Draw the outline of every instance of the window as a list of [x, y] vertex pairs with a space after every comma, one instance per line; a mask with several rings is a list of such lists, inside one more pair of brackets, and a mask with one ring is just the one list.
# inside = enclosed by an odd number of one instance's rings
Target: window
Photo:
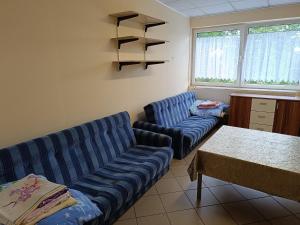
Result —
[[202, 82], [225, 83], [232, 84], [236, 82], [237, 74], [237, 69], [239, 56], [240, 40], [240, 31], [236, 29], [234, 30], [215, 31], [209, 32], [203, 32], [197, 33], [196, 40], [195, 63], [195, 82]]
[[233, 27], [213, 28], [198, 30], [194, 31], [194, 52], [193, 75], [193, 83], [198, 84], [221, 86], [250, 87], [263, 88], [292, 89], [300, 89], [300, 23], [293, 23], [289, 22], [284, 24], [262, 24], [244, 25]]

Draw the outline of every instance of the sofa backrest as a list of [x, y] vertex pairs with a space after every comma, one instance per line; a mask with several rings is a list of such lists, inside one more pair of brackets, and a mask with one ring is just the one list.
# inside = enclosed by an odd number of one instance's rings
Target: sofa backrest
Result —
[[144, 107], [145, 112], [148, 122], [153, 123], [167, 127], [171, 127], [182, 121], [186, 119], [190, 116], [189, 108], [196, 100], [196, 94], [193, 92], [186, 92], [181, 94], [155, 102], [151, 103]]
[[70, 185], [79, 178], [98, 169], [114, 159], [131, 146], [135, 144], [135, 138], [130, 123], [128, 112], [123, 112], [114, 115], [55, 133], [10, 147], [0, 150], [0, 183], [10, 182], [22, 178], [31, 173], [45, 176], [51, 181], [63, 184]]

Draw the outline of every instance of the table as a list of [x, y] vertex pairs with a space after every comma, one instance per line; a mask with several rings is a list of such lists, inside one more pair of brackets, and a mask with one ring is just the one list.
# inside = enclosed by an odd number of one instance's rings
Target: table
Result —
[[201, 199], [202, 175], [203, 174], [254, 189], [293, 200], [300, 201], [300, 137], [286, 135], [255, 130], [227, 126], [223, 126], [200, 147], [195, 156], [188, 169], [189, 174], [192, 181], [198, 178], [197, 197], [199, 203]]

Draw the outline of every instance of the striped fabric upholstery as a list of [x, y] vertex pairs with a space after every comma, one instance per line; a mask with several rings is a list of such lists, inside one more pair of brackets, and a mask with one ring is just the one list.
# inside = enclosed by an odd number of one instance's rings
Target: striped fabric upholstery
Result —
[[168, 170], [170, 161], [173, 155], [170, 138], [166, 136], [132, 129], [130, 123], [130, 119], [127, 112], [123, 112], [55, 133], [7, 148], [0, 150], [0, 183], [4, 183], [22, 178], [30, 173], [33, 173], [45, 176], [51, 181], [67, 185], [84, 193], [97, 204], [103, 213], [103, 217], [99, 218], [98, 224], [110, 224], [141, 196], [146, 190]]
[[167, 128], [160, 125], [153, 124], [148, 122], [139, 121], [135, 121], [137, 122], [134, 122], [133, 127], [141, 129], [158, 133], [166, 135], [172, 138], [172, 147], [174, 151], [174, 158], [178, 159], [182, 159], [183, 158], [182, 151], [180, 151], [184, 149], [183, 146], [183, 141], [184, 137], [182, 132], [180, 129], [172, 128]]
[[171, 146], [172, 140], [170, 137], [165, 135], [152, 132], [144, 130], [134, 128], [133, 130], [138, 143], [141, 145], [147, 145], [159, 147], [167, 146]]
[[172, 128], [180, 129], [182, 132], [184, 136], [184, 144], [186, 148], [191, 148], [199, 143], [199, 139], [200, 140], [219, 122], [218, 118], [213, 116], [207, 117], [192, 116], [187, 119], [179, 123]]
[[172, 147], [174, 150], [174, 158], [181, 159], [187, 155], [193, 148], [219, 121], [219, 119], [215, 117], [199, 117], [190, 115], [189, 109], [196, 100], [196, 94], [193, 92], [187, 92], [182, 94], [152, 103], [144, 107], [145, 112], [148, 122], [138, 121], [134, 123], [133, 127], [167, 135], [172, 137]]
[[159, 101], [150, 104], [144, 107], [148, 122], [164, 126], [165, 127], [171, 127], [182, 121], [186, 119], [190, 116], [189, 108], [196, 100], [196, 96], [194, 92], [187, 92], [182, 94]]

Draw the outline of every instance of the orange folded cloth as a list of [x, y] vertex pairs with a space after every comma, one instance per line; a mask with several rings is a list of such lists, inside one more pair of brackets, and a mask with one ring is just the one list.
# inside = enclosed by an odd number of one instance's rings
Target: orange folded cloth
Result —
[[200, 109], [210, 109], [218, 107], [220, 104], [220, 102], [215, 101], [211, 101], [207, 100], [209, 101], [205, 101], [199, 104], [198, 107]]

